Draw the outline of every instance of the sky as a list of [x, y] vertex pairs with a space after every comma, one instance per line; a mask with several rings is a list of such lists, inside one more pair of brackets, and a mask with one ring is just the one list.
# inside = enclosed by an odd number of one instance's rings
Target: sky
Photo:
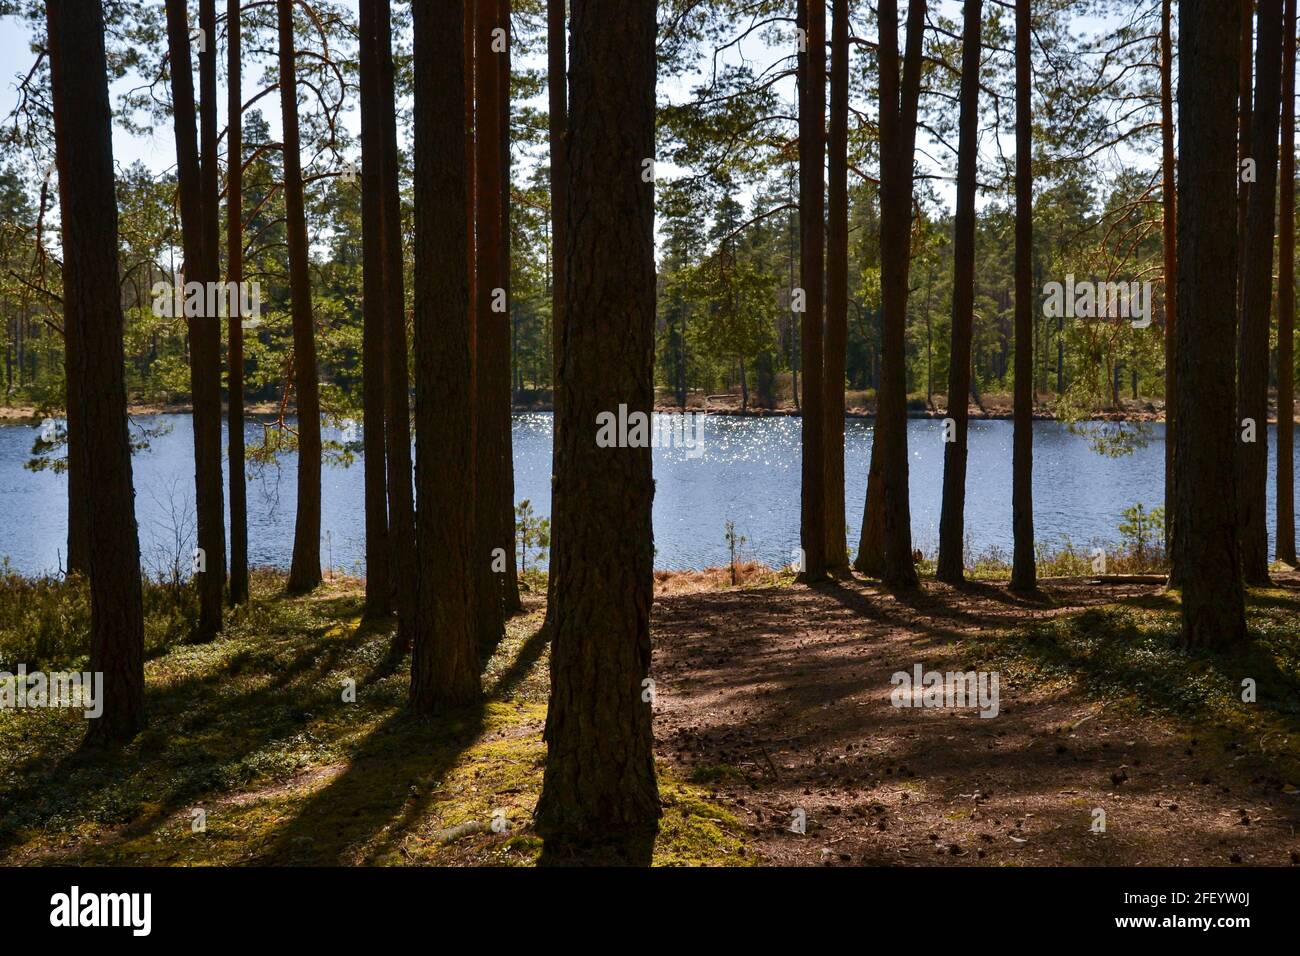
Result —
[[[27, 25], [16, 18], [0, 18], [0, 117], [7, 117], [17, 101], [17, 86], [34, 61]], [[114, 152], [117, 163], [124, 167], [138, 161], [157, 173], [174, 167], [174, 143], [169, 123], [163, 122], [149, 135], [135, 135], [114, 124]], [[923, 134], [918, 141], [922, 167], [941, 178], [928, 180], [940, 201], [951, 209], [955, 188], [950, 178], [956, 163], [943, 147]], [[784, 52], [770, 47], [756, 35], [725, 53], [724, 62], [735, 64], [745, 60], [761, 71]], [[689, 96], [691, 86], [703, 78], [702, 72], [660, 84], [660, 101], [681, 102]], [[272, 94], [258, 104], [271, 129], [271, 136], [279, 138], [280, 127], [278, 100]], [[931, 18], [938, 14], [952, 18], [960, 18], [960, 0], [939, 0], [931, 5]], [[1076, 32], [1094, 33], [1107, 27], [1106, 21], [1084, 18], [1076, 21]], [[516, 58], [519, 66], [545, 70], [544, 52]], [[359, 117], [354, 107], [342, 119], [355, 141], [359, 135]], [[255, 88], [260, 76], [260, 66], [246, 74], [244, 84], [246, 98]], [[682, 172], [663, 160], [655, 165], [659, 177], [671, 177]], [[986, 135], [981, 147], [983, 155], [994, 155], [998, 144]], [[793, 80], [786, 80], [778, 88], [784, 98], [794, 99]], [[115, 85], [115, 95], [139, 82], [135, 76]], [[224, 88], [219, 98], [219, 126], [225, 127]], [[1014, 144], [1004, 137], [1000, 147], [1007, 156], [1014, 154]], [[1149, 162], [1149, 158], [1120, 155], [1118, 162]], [[545, 91], [528, 104], [545, 110]], [[521, 160], [526, 164], [544, 160], [544, 154]], [[1001, 197], [986, 194], [980, 198], [980, 205]], [[344, 5], [356, 12], [356, 0], [344, 0]], [[751, 197], [747, 190], [737, 197], [745, 204]], [[409, 144], [409, 130], [399, 130], [399, 135]], [[355, 144], [350, 155], [360, 158]], [[924, 157], [928, 155], [937, 159], [938, 164]]]

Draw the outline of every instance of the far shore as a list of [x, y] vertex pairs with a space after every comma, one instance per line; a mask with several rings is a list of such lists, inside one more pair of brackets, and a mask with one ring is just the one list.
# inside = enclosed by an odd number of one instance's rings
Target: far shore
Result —
[[[705, 412], [711, 415], [745, 417], [801, 417], [802, 411], [786, 401], [772, 408], [759, 407], [751, 403], [742, 409], [739, 396], [690, 396], [685, 408], [664, 399], [662, 395], [657, 398], [654, 411], [662, 413]], [[1096, 409], [1086, 417], [1090, 421], [1158, 423], [1164, 421], [1164, 403], [1159, 400], [1126, 400], [1119, 408]], [[985, 396], [979, 404], [971, 403], [967, 417], [976, 420], [1011, 420], [1014, 416], [1009, 396]], [[45, 416], [34, 407], [0, 405], [0, 424], [19, 425], [38, 425]], [[132, 416], [192, 413], [189, 402], [140, 402], [129, 405]], [[922, 398], [910, 398], [907, 417], [913, 419], [942, 419], [948, 417], [946, 402], [937, 396], [931, 405]], [[245, 416], [262, 421], [276, 418], [281, 410], [278, 401], [246, 404]], [[856, 419], [874, 419], [876, 412], [874, 404], [847, 404], [845, 418]], [[552, 405], [546, 401], [513, 404], [514, 413], [544, 413], [553, 411]], [[1052, 421], [1058, 420], [1050, 405], [1039, 402], [1033, 408], [1033, 420]], [[1278, 419], [1274, 409], [1270, 408], [1269, 423], [1276, 424]], [[292, 415], [295, 410], [291, 403], [284, 411]], [[223, 419], [227, 411], [223, 404]]]

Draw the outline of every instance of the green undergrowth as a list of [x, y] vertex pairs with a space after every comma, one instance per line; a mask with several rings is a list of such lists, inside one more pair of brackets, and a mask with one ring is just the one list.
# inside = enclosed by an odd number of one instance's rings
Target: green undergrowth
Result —
[[[977, 668], [1000, 671], [1003, 681], [1021, 687], [1069, 685], [1107, 706], [1139, 715], [1170, 716], [1209, 737], [1269, 754], [1292, 764], [1300, 763], [1300, 598], [1293, 589], [1253, 589], [1247, 595], [1248, 643], [1226, 650], [1180, 647], [1178, 592], [1164, 591], [1050, 619], [1002, 634], [981, 633], [962, 642]], [[1254, 682], [1254, 702], [1243, 700], [1248, 680]]]
[[[146, 665], [148, 727], [131, 745], [113, 755], [78, 752], [85, 721], [74, 711], [0, 711], [0, 862], [150, 865], [323, 864], [531, 865], [538, 860], [542, 843], [531, 831], [531, 815], [540, 793], [545, 747], [542, 737], [547, 695], [547, 646], [539, 633], [542, 611], [537, 601], [510, 622], [507, 636], [484, 665], [482, 705], [437, 719], [412, 716], [405, 708], [410, 659], [394, 662], [389, 655], [390, 623], [362, 624], [362, 590], [353, 582], [330, 582], [308, 597], [288, 598], [275, 575], [255, 574], [252, 602], [230, 614], [222, 638], [205, 645], [177, 643], [158, 649]], [[660, 768], [664, 814], [652, 861], [660, 865], [733, 865], [751, 862], [739, 837], [742, 826], [693, 784], [674, 779]], [[74, 654], [51, 654], [45, 666], [71, 666], [82, 660]], [[349, 681], [355, 682], [355, 702], [344, 700]]]
[[[29, 670], [83, 670], [87, 664], [90, 599], [88, 584], [82, 576], [28, 578], [15, 573], [6, 562], [0, 564], [0, 671], [14, 672], [19, 663], [26, 664]], [[193, 588], [145, 580], [143, 592], [145, 616], [145, 652], [147, 658], [158, 656], [186, 639], [197, 616], [197, 602]]]

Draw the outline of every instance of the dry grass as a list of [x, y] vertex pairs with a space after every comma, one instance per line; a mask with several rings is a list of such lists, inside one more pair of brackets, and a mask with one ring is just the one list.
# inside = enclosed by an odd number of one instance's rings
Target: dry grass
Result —
[[737, 561], [733, 568], [725, 567], [709, 567], [702, 570], [673, 571], [665, 570], [654, 572], [654, 589], [656, 597], [721, 590], [732, 587], [754, 587], [772, 585], [791, 581], [792, 575], [784, 571], [776, 571], [761, 562], [751, 561]]

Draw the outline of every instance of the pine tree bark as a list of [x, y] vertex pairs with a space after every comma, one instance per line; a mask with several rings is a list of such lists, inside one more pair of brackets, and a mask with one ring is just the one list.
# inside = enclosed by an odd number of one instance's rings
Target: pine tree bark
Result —
[[467, 226], [467, 275], [471, 320], [470, 335], [472, 364], [471, 376], [477, 396], [477, 234], [476, 224], [477, 202], [477, 146], [475, 97], [477, 88], [476, 71], [476, 39], [478, 8], [477, 0], [464, 0], [464, 67], [465, 71], [464, 136], [467, 170], [466, 210]]
[[913, 0], [908, 7], [906, 48], [900, 90], [898, 57], [897, 0], [880, 0], [880, 66], [882, 107], [880, 129], [882, 164], [881, 200], [882, 370], [878, 406], [876, 442], [881, 442], [881, 483], [883, 487], [884, 582], [894, 588], [916, 587], [918, 578], [911, 550], [907, 447], [905, 337], [909, 269], [913, 158], [921, 71], [923, 30], [926, 7], [924, 0]]
[[[564, 332], [565, 216], [567, 113], [567, 31], [566, 0], [547, 0], [548, 106], [548, 136], [550, 156], [552, 311], [552, 416], [553, 420], [552, 479], [559, 446], [559, 421], [560, 379]], [[553, 624], [552, 611], [554, 604], [554, 575], [548, 573], [547, 609], [545, 627], [548, 632]], [[550, 534], [552, 552], [562, 528], [557, 527], [553, 507]]]
[[567, 49], [566, 0], [547, 0], [548, 108], [548, 135], [550, 167], [552, 270], [552, 291], [553, 403], [558, 394], [558, 377], [563, 338], [564, 300], [565, 202], [566, 178], [564, 174], [567, 121]]
[[1176, 156], [1174, 146], [1172, 11], [1173, 0], [1162, 0], [1160, 63], [1162, 167], [1163, 248], [1165, 327], [1164, 331], [1165, 385], [1165, 546], [1170, 568], [1169, 581], [1171, 587], [1179, 587], [1181, 569], [1177, 561], [1175, 507], [1177, 497], [1174, 485], [1179, 471], [1176, 462], [1177, 357], [1176, 352], [1178, 250], [1177, 241]]
[[1033, 295], [1032, 278], [1033, 230], [1031, 9], [1029, 0], [1016, 0], [1016, 139], [1015, 362], [1013, 460], [1013, 565], [1010, 586], [1012, 590], [1033, 591], [1037, 587], [1034, 539], [1032, 467], [1033, 445]]
[[76, 356], [82, 345], [76, 341], [76, 331], [65, 322], [63, 331], [65, 388], [65, 432], [68, 484], [68, 519], [66, 570], [68, 574], [87, 574], [89, 567], [89, 516], [92, 500], [87, 477], [85, 427], [79, 411], [84, 404], [79, 395], [80, 383], [75, 381]]
[[650, 447], [597, 447], [598, 413], [651, 414], [653, 402], [653, 336], [655, 319], [654, 184], [643, 179], [643, 161], [655, 156], [655, 0], [572, 0], [570, 100], [567, 164], [566, 335], [562, 359], [560, 445], [553, 501], [565, 532], [552, 552], [557, 577], [550, 666], [551, 686], [545, 736], [548, 754], [535, 828], [546, 840], [544, 860], [562, 860], [568, 850], [609, 843], [635, 862], [645, 862], [660, 814], [651, 729], [650, 638], [653, 550], [651, 515], [654, 487]]
[[[220, 317], [201, 314], [188, 319], [194, 441], [197, 543], [203, 561], [195, 576], [199, 594], [199, 618], [192, 637], [200, 643], [214, 639], [222, 626], [225, 554], [224, 513], [221, 462], [220, 379]], [[201, 171], [187, 10], [183, 0], [167, 0], [166, 9], [174, 130], [177, 153], [177, 172], [185, 281], [206, 284], [217, 280], [214, 257], [206, 249], [208, 236], [216, 236], [205, 211], [206, 175]], [[215, 60], [210, 71], [215, 77]], [[215, 78], [211, 88], [215, 97]]]
[[[63, 331], [63, 362], [65, 378], [66, 445], [68, 485], [68, 518], [66, 570], [68, 574], [87, 574], [89, 570], [89, 525], [91, 498], [87, 467], [87, 438], [81, 413], [84, 403], [80, 394], [81, 383], [76, 373], [81, 361], [81, 346], [75, 325], [65, 321]], [[56, 18], [58, 7], [57, 0], [47, 0], [47, 49], [52, 71], [62, 62]], [[51, 82], [51, 97], [55, 127], [66, 123], [62, 89], [58, 83]], [[62, 171], [67, 169], [66, 158], [60, 153], [56, 134], [56, 164], [60, 171], [59, 187], [62, 198]], [[21, 377], [22, 362], [20, 342], [19, 368]]]
[[804, 34], [798, 58], [799, 90], [799, 177], [800, 285], [805, 299], [800, 334], [803, 373], [801, 488], [801, 543], [804, 563], [799, 580], [814, 582], [827, 576], [826, 521], [826, 455], [823, 382], [824, 263], [825, 195], [824, 190], [825, 134], [825, 8], [821, 0], [799, 0], [798, 13]]
[[[903, 270], [910, 265], [911, 152], [914, 144], [921, 50], [919, 26], [913, 39], [912, 23], [924, 23], [924, 7], [920, 9], [914, 21], [909, 7], [909, 36], [904, 71], [907, 77], [915, 76], [915, 83], [905, 78], [904, 91], [916, 91], [914, 95], [899, 96], [897, 40], [897, 2], [886, 0], [892, 15], [884, 28], [890, 39], [889, 49], [882, 49], [880, 62], [881, 94], [881, 229], [882, 299], [885, 292], [883, 280], [888, 259], [890, 275], [896, 275], [899, 268], [895, 245], [901, 242], [908, 255], [903, 257]], [[862, 525], [854, 569], [866, 575], [884, 578], [887, 572], [886, 552], [885, 457], [891, 428], [902, 428], [903, 454], [906, 450], [906, 417], [905, 400], [901, 412], [890, 412], [884, 391], [883, 376], [872, 378], [877, 390], [877, 403]], [[894, 184], [897, 177], [892, 160], [886, 161], [886, 143], [893, 144], [901, 136], [907, 144], [907, 156], [904, 167], [907, 185], [905, 217], [884, 215], [885, 206], [903, 186]], [[881, 315], [881, 352], [875, 356], [884, 367], [885, 318]], [[905, 270], [901, 285], [902, 311], [906, 309], [907, 283]], [[900, 292], [896, 282], [889, 290], [889, 301], [898, 302]], [[889, 155], [893, 155], [894, 145], [889, 145]]]
[[883, 446], [880, 440], [879, 390], [877, 388], [877, 413], [873, 427], [873, 441], [870, 457], [864, 513], [858, 549], [854, 562], [854, 569], [865, 575], [882, 578], [885, 569], [884, 550], [884, 504], [882, 462], [881, 454]]
[[1248, 196], [1246, 245], [1242, 261], [1242, 311], [1238, 333], [1238, 402], [1239, 436], [1247, 431], [1246, 420], [1254, 423], [1254, 441], [1240, 440], [1238, 448], [1238, 519], [1244, 580], [1248, 585], [1269, 585], [1266, 498], [1268, 443], [1268, 377], [1273, 251], [1279, 127], [1281, 66], [1282, 0], [1260, 0], [1258, 8], [1255, 105], [1251, 135], [1258, 174]]
[[[208, 491], [203, 512], [198, 517], [201, 538], [205, 537], [201, 529], [205, 525], [212, 548], [204, 547], [208, 575], [203, 586], [212, 588], [212, 598], [219, 608], [224, 592], [226, 573], [225, 511], [221, 461], [222, 444], [221, 371], [222, 326], [219, 305], [216, 313], [202, 316], [195, 338], [204, 372], [202, 393], [194, 395], [195, 413], [201, 419], [206, 461], [210, 462], [211, 473], [203, 475]], [[198, 54], [201, 212], [203, 268], [206, 282], [220, 282], [220, 197], [217, 71], [217, 31], [216, 0], [199, 0], [199, 25], [205, 42]]]
[[378, 0], [376, 19], [376, 45], [380, 82], [378, 103], [381, 143], [381, 180], [382, 242], [385, 331], [386, 434], [388, 466], [387, 485], [391, 572], [398, 623], [394, 649], [402, 653], [409, 648], [415, 620], [415, 594], [417, 585], [411, 445], [408, 358], [400, 196], [400, 168], [396, 129], [394, 68], [391, 39], [391, 16], [389, 0]]
[[118, 217], [115, 188], [102, 4], [93, 0], [48, 0], [46, 18], [51, 28], [52, 78], [60, 106], [55, 133], [60, 175], [60, 205], [62, 218], [64, 317], [83, 347], [76, 351], [74, 373], [81, 382], [77, 393], [87, 444], [86, 475], [96, 499], [89, 515], [88, 573], [91, 599], [90, 671], [103, 674], [101, 716], [88, 722], [85, 747], [118, 745], [130, 741], [144, 725], [143, 615], [141, 579], [124, 374], [123, 327], [118, 268]]
[[[953, 304], [947, 414], [954, 424], [953, 441], [945, 441], [943, 485], [936, 578], [953, 585], [964, 581], [964, 513], [968, 452], [968, 413], [971, 376], [971, 343], [973, 320], [975, 264], [975, 211], [977, 164], [982, 0], [965, 0], [963, 25], [957, 184], [953, 252]], [[1017, 170], [1022, 159], [1017, 141]], [[1017, 134], [1023, 118], [1017, 112]]]
[[465, 5], [462, 0], [448, 0], [438, 4], [414, 4], [415, 108], [415, 185], [414, 349], [417, 372], [415, 402], [418, 563], [415, 625], [412, 631], [411, 708], [418, 713], [434, 713], [474, 703], [480, 695], [474, 592], [475, 493], [472, 480], [474, 395], [472, 389], [471, 332], [467, 255], [470, 222], [465, 213], [469, 169], [463, 137], [463, 112], [466, 96]]
[[500, 383], [504, 377], [508, 391], [508, 342], [505, 313], [496, 311], [505, 296], [505, 283], [501, 274], [503, 234], [500, 102], [502, 95], [497, 58], [504, 54], [492, 47], [500, 41], [498, 0], [479, 0], [476, 11], [475, 38], [475, 161], [477, 320], [475, 363], [476, 416], [476, 486], [478, 497], [476, 541], [481, 554], [473, 562], [479, 576], [477, 589], [479, 639], [484, 650], [495, 648], [504, 634], [504, 564], [513, 563], [513, 537], [503, 539], [499, 504], [502, 499], [505, 448], [500, 431]]
[[1240, 426], [1234, 419], [1234, 316], [1238, 260], [1235, 230], [1221, 228], [1233, 218], [1238, 184], [1234, 124], [1241, 7], [1216, 0], [1179, 0], [1178, 245], [1180, 260], [1177, 294], [1180, 312], [1177, 324], [1177, 421], [1196, 423], [1196, 427], [1178, 429], [1176, 458], [1180, 471], [1176, 482], [1179, 561], [1183, 571], [1181, 618], [1183, 642], [1195, 646], [1233, 645], [1246, 639], [1233, 459]]
[[1286, 0], [1283, 34], [1282, 141], [1280, 158], [1278, 319], [1277, 392], [1278, 423], [1277, 437], [1276, 508], [1276, 556], [1280, 560], [1296, 566], [1294, 487], [1294, 328], [1295, 306], [1294, 280], [1295, 236], [1295, 120], [1296, 0]]
[[305, 215], [301, 163], [292, 0], [276, 0], [284, 155], [284, 186], [294, 351], [294, 383], [297, 411], [298, 449], [297, 506], [293, 552], [287, 588], [293, 594], [312, 590], [321, 583], [320, 552], [321, 509], [321, 437], [319, 392], [309, 270], [309, 255]]
[[362, 260], [363, 276], [362, 316], [364, 497], [366, 572], [365, 617], [372, 619], [387, 616], [393, 608], [390, 557], [394, 557], [389, 539], [389, 524], [386, 404], [387, 382], [383, 215], [381, 191], [383, 149], [380, 119], [381, 106], [377, 28], [379, 0], [361, 0], [359, 7], [359, 93], [360, 103]]
[[[243, 314], [228, 315], [228, 461], [231, 526], [229, 600], [232, 606], [247, 602], [249, 594], [247, 503], [245, 472]], [[243, 282], [242, 161], [241, 0], [227, 0], [228, 65], [227, 135], [228, 139], [227, 186], [227, 280], [238, 290]]]
[[[1251, 139], [1253, 113], [1251, 44], [1254, 33], [1254, 16], [1255, 0], [1239, 0], [1241, 8], [1241, 25], [1239, 34], [1238, 97], [1238, 154], [1239, 164], [1253, 158]], [[1237, 197], [1237, 227], [1239, 255], [1243, 255], [1247, 244], [1247, 219], [1248, 197], [1252, 182], [1242, 175], [1239, 183]], [[1244, 272], [1239, 268], [1235, 321], [1240, 322], [1244, 288]]]
[[825, 387], [824, 411], [826, 539], [826, 559], [828, 568], [836, 572], [848, 570], [844, 492], [845, 368], [848, 331], [848, 234], [847, 143], [849, 86], [849, 22], [848, 0], [833, 0], [832, 12], [830, 121], [829, 134], [826, 326], [824, 347]]
[[511, 330], [513, 322], [510, 292], [511, 233], [510, 152], [511, 56], [509, 39], [511, 27], [511, 0], [497, 0], [497, 23], [505, 32], [505, 48], [496, 57], [498, 100], [497, 122], [499, 126], [498, 153], [501, 198], [500, 203], [501, 224], [498, 275], [505, 294], [506, 311], [498, 321], [495, 367], [497, 377], [495, 386], [498, 441], [501, 447], [498, 497], [499, 535], [509, 555], [501, 581], [504, 613], [508, 618], [522, 609], [519, 591], [515, 544], [516, 538], [512, 441], [512, 412], [513, 406]]

